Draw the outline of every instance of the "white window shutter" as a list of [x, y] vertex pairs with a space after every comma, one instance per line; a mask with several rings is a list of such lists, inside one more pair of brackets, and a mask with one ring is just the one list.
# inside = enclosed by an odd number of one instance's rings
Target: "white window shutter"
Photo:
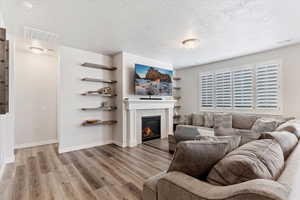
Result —
[[271, 65], [265, 65], [257, 66], [256, 69], [256, 107], [259, 109], [274, 109], [279, 107], [279, 66], [278, 64], [275, 64]]
[[230, 72], [219, 72], [215, 73], [215, 95], [216, 103], [215, 103], [217, 108], [231, 108], [232, 106], [232, 73]]
[[204, 74], [200, 74], [200, 85], [201, 103], [201, 107], [212, 108], [214, 107], [214, 77], [213, 73], [206, 73]]
[[247, 69], [243, 69], [235, 71], [233, 71], [233, 107], [238, 109], [241, 108], [253, 108], [253, 78], [254, 76], [252, 67]]

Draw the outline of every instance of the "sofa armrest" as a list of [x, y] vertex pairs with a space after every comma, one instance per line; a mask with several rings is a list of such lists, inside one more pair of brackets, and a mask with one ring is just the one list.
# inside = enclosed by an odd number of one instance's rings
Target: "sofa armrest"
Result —
[[158, 181], [158, 200], [181, 200], [185, 199], [196, 200], [288, 200], [288, 196], [290, 192], [287, 187], [277, 182], [269, 180], [259, 179], [254, 180], [234, 185], [228, 186], [216, 186], [199, 180], [180, 172], [171, 172], [168, 173]]

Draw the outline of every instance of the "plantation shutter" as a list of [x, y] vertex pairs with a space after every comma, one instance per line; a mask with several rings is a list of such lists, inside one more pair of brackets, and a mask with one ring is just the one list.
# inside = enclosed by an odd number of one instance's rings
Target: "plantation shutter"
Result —
[[201, 103], [201, 107], [212, 108], [214, 107], [214, 78], [213, 73], [207, 73], [205, 74], [200, 74], [200, 85]]
[[234, 71], [233, 74], [233, 100], [234, 108], [252, 108], [253, 106], [253, 70], [252, 68], [245, 69]]
[[216, 73], [215, 74], [215, 91], [216, 107], [219, 108], [231, 108], [232, 106], [232, 73], [230, 72], [218, 72]]
[[257, 66], [256, 69], [256, 107], [259, 108], [278, 108], [279, 106], [279, 65], [275, 64], [271, 65], [267, 65]]

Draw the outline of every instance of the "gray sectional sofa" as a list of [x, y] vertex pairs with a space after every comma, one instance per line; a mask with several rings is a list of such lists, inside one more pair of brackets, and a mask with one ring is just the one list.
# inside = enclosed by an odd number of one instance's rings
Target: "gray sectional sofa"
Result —
[[[300, 199], [300, 147], [299, 143], [300, 135], [300, 121], [284, 118], [277, 116], [273, 117], [276, 127], [271, 127], [275, 124], [269, 120], [265, 120], [267, 116], [242, 116], [236, 115], [232, 120], [232, 127], [218, 127], [218, 123], [214, 124], [214, 128], [221, 133], [223, 131], [228, 132], [226, 134], [242, 135], [244, 131], [249, 134], [259, 134], [259, 138], [254, 138], [249, 142], [241, 143], [239, 147], [228, 153], [210, 169], [210, 172], [205, 179], [194, 177], [179, 170], [164, 172], [153, 177], [145, 182], [143, 190], [143, 200], [183, 200], [187, 199], [192, 200], [296, 200]], [[222, 185], [215, 184], [209, 180], [210, 175], [214, 169], [222, 168], [224, 163], [228, 162], [228, 156], [230, 161], [235, 155], [237, 160], [245, 160], [239, 163], [258, 163], [250, 167], [258, 176], [262, 176], [261, 171], [268, 173], [277, 170], [277, 174], [270, 178], [252, 178], [255, 176], [245, 177], [240, 177], [240, 182], [234, 184], [230, 183]], [[222, 174], [215, 173], [219, 179], [229, 180], [232, 178], [227, 174], [229, 168], [233, 174], [237, 171], [242, 171], [242, 174], [249, 175], [247, 171], [247, 165], [241, 166], [246, 172], [233, 165], [231, 170], [231, 165], [227, 165]], [[195, 140], [180, 142], [179, 148], [190, 143], [195, 145]], [[282, 151], [281, 160], [275, 153], [274, 148], [277, 144], [277, 150]], [[265, 141], [273, 144], [271, 145], [255, 146], [255, 142], [263, 144]], [[269, 129], [275, 129], [274, 131], [263, 133], [255, 132]], [[197, 129], [197, 127], [190, 125], [182, 125], [190, 128]], [[254, 153], [259, 152], [265, 159], [261, 158]], [[281, 167], [276, 169], [275, 166], [281, 162]], [[263, 169], [258, 166], [270, 166]], [[240, 159], [244, 156], [250, 159]], [[195, 168], [196, 162], [191, 166]], [[183, 160], [189, 160], [185, 156]], [[178, 150], [175, 154], [183, 150]], [[176, 160], [176, 155], [172, 161]], [[203, 160], [204, 165], [207, 162]], [[201, 129], [199, 132], [201, 136]], [[189, 156], [195, 155], [194, 153]]]
[[176, 140], [176, 136], [175, 138], [174, 135], [183, 133], [193, 131], [192, 128], [196, 132], [203, 136], [211, 136], [215, 135], [219, 136], [230, 135], [242, 135], [242, 143], [245, 143], [259, 137], [259, 132], [265, 127], [257, 127], [260, 126], [264, 126], [264, 124], [258, 124], [254, 126], [257, 120], [261, 118], [270, 118], [278, 120], [278, 124], [285, 122], [285, 121], [293, 119], [293, 117], [283, 117], [279, 115], [253, 114], [228, 113], [212, 112], [202, 112], [204, 113], [192, 114], [184, 115], [181, 119], [178, 126], [181, 130], [186, 128], [186, 130], [178, 132], [178, 131], [168, 137], [169, 143], [169, 150], [171, 153], [175, 151], [176, 145], [182, 140]]

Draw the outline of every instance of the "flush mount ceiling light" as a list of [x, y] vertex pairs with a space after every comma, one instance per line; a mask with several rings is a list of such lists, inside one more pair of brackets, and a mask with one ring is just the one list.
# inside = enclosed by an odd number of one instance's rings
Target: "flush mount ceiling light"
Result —
[[30, 46], [29, 49], [32, 53], [39, 54], [41, 54], [45, 52], [45, 50], [43, 48], [39, 47]]
[[182, 43], [185, 47], [190, 49], [195, 48], [198, 46], [199, 46], [200, 43], [198, 39], [194, 38], [189, 38], [191, 39], [187, 39], [183, 41], [182, 42]]
[[23, 1], [22, 5], [26, 8], [29, 9], [33, 8], [33, 4], [31, 2], [27, 1]]

